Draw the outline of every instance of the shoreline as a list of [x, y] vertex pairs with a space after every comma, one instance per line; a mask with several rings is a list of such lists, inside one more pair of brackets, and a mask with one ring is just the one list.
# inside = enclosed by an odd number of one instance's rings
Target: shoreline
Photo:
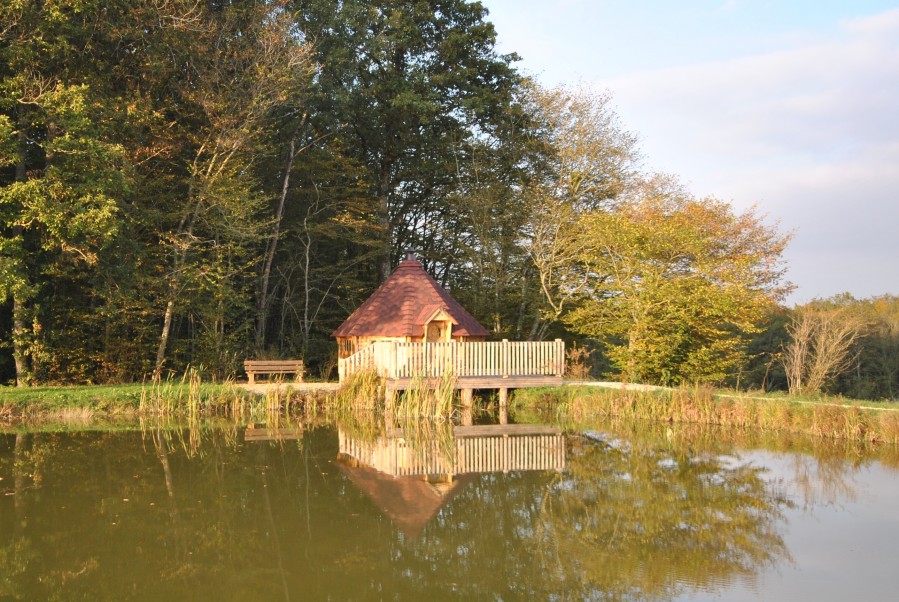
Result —
[[[569, 381], [558, 387], [517, 390], [512, 401], [513, 408], [549, 410], [557, 421], [612, 417], [654, 422], [736, 427], [774, 433], [804, 434], [818, 437], [899, 445], [899, 403], [854, 400], [808, 399], [717, 390], [702, 386], [679, 389], [611, 381]], [[273, 413], [292, 413], [311, 402], [324, 403], [340, 389], [339, 382], [322, 382], [202, 383], [185, 379], [153, 385], [146, 384], [13, 388], [0, 388], [0, 432], [16, 432], [31, 428], [69, 430], [118, 427], [145, 421], [238, 417], [257, 420]]]

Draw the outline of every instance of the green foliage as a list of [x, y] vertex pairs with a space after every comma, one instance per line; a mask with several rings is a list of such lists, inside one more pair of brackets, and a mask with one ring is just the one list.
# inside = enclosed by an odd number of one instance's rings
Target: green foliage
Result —
[[14, 126], [12, 121], [9, 116], [0, 114], [0, 167], [5, 167], [9, 165], [13, 165], [17, 160], [18, 156], [16, 139], [14, 133]]
[[458, 216], [453, 200], [459, 182], [468, 180], [475, 165], [471, 152], [480, 139], [491, 139], [499, 130], [518, 79], [510, 64], [515, 57], [497, 55], [494, 48], [496, 34], [482, 5], [461, 0], [377, 2], [314, 0], [294, 2], [299, 11], [299, 27], [314, 41], [321, 66], [311, 100], [314, 127], [346, 141], [346, 154], [362, 164], [371, 210], [380, 226], [378, 267], [383, 280], [392, 262], [411, 246], [440, 265], [449, 266], [458, 261], [454, 243], [458, 240], [451, 229]]
[[571, 329], [606, 340], [610, 356], [628, 381], [668, 384], [702, 380], [719, 382], [743, 361], [746, 336], [758, 331], [758, 325], [782, 292], [780, 255], [788, 239], [766, 224], [752, 211], [736, 215], [727, 204], [713, 200], [698, 200], [651, 183], [647, 192], [610, 210], [585, 213], [581, 219], [583, 252], [580, 258], [590, 275], [585, 301], [565, 318]]

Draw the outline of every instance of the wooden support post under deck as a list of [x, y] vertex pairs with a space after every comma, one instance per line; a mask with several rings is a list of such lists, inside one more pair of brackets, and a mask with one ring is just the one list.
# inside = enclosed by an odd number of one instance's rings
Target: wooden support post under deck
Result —
[[471, 408], [473, 401], [473, 389], [469, 388], [462, 388], [461, 391], [461, 403], [464, 408]]
[[503, 387], [499, 389], [499, 420], [500, 424], [508, 424], [508, 388]]
[[388, 382], [385, 386], [385, 390], [384, 394], [385, 400], [385, 407], [391, 412], [395, 404], [395, 400], [397, 389]]

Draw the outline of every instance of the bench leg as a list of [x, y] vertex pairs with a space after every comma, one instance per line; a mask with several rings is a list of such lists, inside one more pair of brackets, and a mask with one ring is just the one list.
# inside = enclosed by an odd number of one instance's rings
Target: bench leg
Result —
[[253, 372], [248, 372], [248, 381], [250, 385], [256, 384], [255, 383], [255, 373]]

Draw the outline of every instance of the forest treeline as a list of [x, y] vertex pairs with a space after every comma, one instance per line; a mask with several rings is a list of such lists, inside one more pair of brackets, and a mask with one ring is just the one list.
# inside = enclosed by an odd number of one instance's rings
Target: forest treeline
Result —
[[[698, 380], [768, 388], [788, 388], [783, 346], [792, 339], [792, 313], [781, 306], [788, 290], [781, 256], [789, 237], [752, 210], [740, 214], [720, 200], [694, 197], [672, 177], [654, 174], [642, 164], [635, 137], [620, 125], [609, 96], [578, 89], [544, 89], [516, 69], [517, 56], [497, 53], [495, 31], [482, 4], [460, 0], [253, 0], [79, 0], [32, 2], [0, 0], [0, 325], [0, 377], [11, 384], [125, 382], [182, 372], [189, 364], [219, 378], [236, 374], [246, 357], [303, 357], [313, 373], [331, 374], [337, 349], [329, 334], [373, 291], [410, 248], [420, 256], [430, 273], [485, 325], [496, 339], [562, 338], [591, 350], [592, 372], [667, 384]], [[896, 299], [838, 303], [866, 314], [844, 367], [824, 378], [822, 388], [869, 398], [896, 397]]]

